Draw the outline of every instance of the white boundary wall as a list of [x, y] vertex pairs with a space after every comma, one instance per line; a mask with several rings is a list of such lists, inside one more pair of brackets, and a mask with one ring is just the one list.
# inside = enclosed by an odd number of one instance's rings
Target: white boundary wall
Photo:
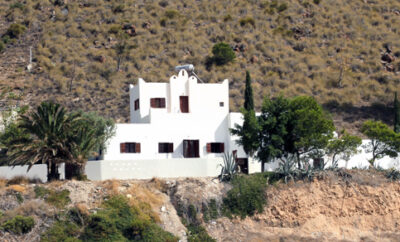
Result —
[[[7, 166], [0, 166], [0, 178], [10, 179], [17, 176], [24, 176], [30, 178], [38, 178], [43, 181], [41, 182], [46, 182], [47, 180], [47, 165], [43, 164], [39, 164], [37, 165], [33, 165], [29, 171], [27, 172], [28, 167], [27, 165], [23, 166], [17, 166], [13, 167]], [[62, 163], [59, 168], [60, 178], [63, 179], [65, 178], [64, 173], [64, 166]]]
[[188, 177], [214, 177], [219, 175], [221, 169], [219, 165], [223, 163], [223, 159], [221, 158], [206, 159], [198, 158], [192, 158], [190, 159], [170, 159], [150, 160], [112, 161], [108, 160], [94, 161], [88, 161], [86, 168], [86, 172], [88, 179], [93, 180], [122, 179], [149, 179], [155, 177], [165, 178]]

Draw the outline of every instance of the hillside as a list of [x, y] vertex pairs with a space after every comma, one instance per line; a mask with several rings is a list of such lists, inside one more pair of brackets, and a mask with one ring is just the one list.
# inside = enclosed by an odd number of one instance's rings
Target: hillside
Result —
[[[15, 95], [32, 104], [48, 99], [55, 99], [71, 108], [98, 111], [119, 121], [125, 121], [129, 118], [128, 84], [135, 83], [138, 77], [154, 82], [165, 81], [174, 73], [173, 68], [177, 64], [193, 63], [197, 73], [205, 82], [217, 82], [226, 78], [230, 80], [231, 110], [237, 110], [242, 105], [244, 85], [244, 71], [249, 70], [252, 76], [256, 102], [258, 108], [264, 96], [274, 96], [282, 93], [288, 96], [301, 95], [311, 95], [333, 112], [336, 125], [353, 129], [364, 119], [375, 117], [390, 123], [390, 109], [385, 105], [391, 105], [394, 91], [399, 91], [400, 53], [400, 2], [396, 0], [365, 0], [361, 1], [331, 0], [274, 0], [270, 1], [234, 0], [221, 2], [211, 1], [178, 1], [156, 0], [152, 1], [54, 0], [34, 0], [16, 1], [0, 0], [0, 33], [4, 43], [4, 49], [0, 55], [0, 85], [4, 91], [10, 86]], [[224, 66], [208, 65], [207, 61], [213, 45], [222, 41], [228, 43], [235, 50], [236, 56], [235, 62]], [[17, 38], [7, 38], [7, 29], [14, 23], [26, 28]], [[29, 63], [29, 49], [32, 45], [33, 65], [30, 72], [24, 70]]]
[[[104, 236], [109, 228], [101, 226], [101, 219], [98, 225], [94, 226], [96, 215], [107, 213], [107, 208], [102, 205], [115, 196], [122, 196], [127, 198], [131, 206], [136, 206], [139, 217], [146, 218], [146, 214], [151, 216], [160, 228], [173, 234], [184, 241], [207, 241], [196, 237], [187, 238], [192, 235], [184, 226], [186, 218], [195, 217], [211, 236], [218, 241], [398, 241], [399, 236], [400, 202], [400, 185], [398, 181], [390, 181], [384, 177], [382, 172], [355, 170], [342, 171], [337, 173], [325, 171], [311, 182], [307, 181], [299, 181], [287, 184], [280, 182], [266, 189], [267, 201], [264, 211], [243, 219], [236, 218], [230, 219], [220, 215], [218, 209], [230, 185], [211, 178], [190, 178], [139, 180], [110, 180], [101, 182], [91, 181], [66, 181], [43, 184], [28, 184], [22, 179], [0, 180], [0, 225], [18, 215], [33, 217], [35, 223], [31, 231], [21, 235], [17, 235], [0, 227], [0, 236], [6, 241], [50, 241], [64, 241], [68, 238], [60, 236], [69, 234], [69, 241], [78, 241], [79, 236], [92, 230]], [[124, 217], [120, 216], [120, 224], [124, 223]], [[210, 211], [211, 218], [207, 218]], [[214, 210], [211, 202], [214, 201]], [[209, 210], [204, 209], [208, 206]]]

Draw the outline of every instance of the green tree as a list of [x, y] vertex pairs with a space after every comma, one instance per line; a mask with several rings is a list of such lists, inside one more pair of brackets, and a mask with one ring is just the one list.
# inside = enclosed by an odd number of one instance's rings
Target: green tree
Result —
[[235, 128], [231, 129], [231, 134], [239, 136], [239, 138], [236, 142], [237, 144], [242, 146], [244, 150], [249, 156], [253, 156], [254, 154], [257, 150], [259, 146], [258, 139], [259, 126], [258, 123], [254, 110], [252, 110], [248, 111], [243, 108], [242, 107], [241, 112], [243, 114], [244, 120], [243, 125], [239, 125], [237, 124], [236, 123]]
[[113, 121], [109, 119], [105, 119], [93, 113], [76, 112], [72, 113], [68, 113], [61, 105], [50, 102], [43, 102], [36, 110], [20, 117], [15, 124], [9, 126], [5, 133], [0, 137], [0, 141], [3, 146], [7, 148], [5, 160], [9, 166], [28, 165], [28, 171], [34, 164], [41, 163], [47, 164], [48, 168], [48, 181], [59, 179], [58, 166], [61, 163], [65, 163], [67, 180], [73, 177], [79, 178], [83, 178], [86, 161], [95, 153], [105, 149], [105, 142], [114, 134], [115, 130]]
[[329, 143], [327, 147], [327, 154], [331, 155], [332, 157], [332, 167], [334, 168], [338, 167], [338, 160], [342, 159], [346, 161], [350, 160], [351, 156], [359, 152], [357, 149], [362, 143], [362, 141], [360, 137], [349, 135], [346, 131], [342, 131], [340, 136], [329, 141]]
[[234, 52], [231, 47], [227, 44], [223, 42], [217, 44], [215, 44], [212, 49], [213, 57], [213, 61], [218, 65], [224, 65], [228, 63], [233, 61], [236, 57]]
[[398, 133], [400, 132], [400, 106], [397, 95], [397, 92], [395, 92], [394, 105], [394, 130], [397, 134]]
[[400, 135], [395, 132], [391, 129], [385, 124], [380, 121], [375, 121], [369, 120], [364, 122], [362, 126], [360, 131], [370, 139], [369, 143], [364, 146], [367, 152], [372, 152], [372, 158], [368, 160], [371, 167], [375, 167], [375, 161], [384, 157], [384, 156], [397, 157], [398, 155], [399, 143]]
[[258, 136], [259, 128], [257, 119], [255, 113], [254, 108], [253, 93], [251, 83], [250, 73], [247, 70], [246, 75], [246, 87], [244, 99], [244, 106], [241, 110], [244, 120], [243, 125], [238, 125], [236, 124], [234, 129], [231, 129], [231, 133], [239, 136], [237, 143], [242, 146], [244, 150], [249, 156], [253, 156], [257, 149], [259, 145], [258, 140]]
[[253, 91], [251, 83], [252, 82], [249, 71], [246, 71], [246, 82], [245, 86], [244, 103], [244, 107], [247, 111], [254, 110], [254, 104]]
[[281, 96], [280, 96], [274, 100], [268, 99], [270, 98], [265, 98], [262, 107], [261, 114], [258, 119], [260, 132], [259, 135], [259, 148], [257, 154], [257, 158], [261, 161], [262, 165], [262, 172], [264, 169], [265, 163], [273, 161], [276, 158], [280, 158], [284, 154], [285, 150], [285, 146], [286, 138], [288, 134], [287, 128], [290, 116], [289, 100]]
[[78, 118], [76, 115], [68, 115], [65, 109], [58, 104], [50, 102], [43, 102], [36, 110], [20, 117], [17, 124], [17, 128], [22, 130], [26, 135], [9, 140], [6, 145], [8, 147], [7, 154], [8, 164], [13, 166], [20, 165], [28, 165], [28, 170], [35, 164], [40, 163], [47, 164], [48, 170], [48, 181], [59, 179], [58, 166], [60, 163], [71, 160], [72, 156], [66, 144], [68, 137], [68, 133], [74, 120]]
[[333, 136], [333, 132], [335, 129], [332, 119], [330, 117], [315, 100], [313, 97], [307, 96], [299, 96], [290, 100], [289, 109], [290, 117], [287, 126], [287, 135], [285, 138], [285, 151], [296, 155], [298, 164], [298, 168], [301, 168], [301, 160], [300, 158], [303, 154], [307, 159], [307, 155], [314, 155], [315, 153], [320, 154], [319, 151], [324, 150]]
[[87, 160], [91, 157], [96, 155], [101, 156], [105, 149], [107, 140], [115, 134], [115, 126], [113, 120], [104, 118], [92, 112], [88, 113], [80, 111], [74, 114], [81, 118], [74, 123], [72, 132], [69, 136], [69, 148], [72, 154], [73, 159], [66, 164], [66, 174], [65, 172], [66, 179], [76, 178], [81, 179], [85, 177], [85, 170], [84, 170]]

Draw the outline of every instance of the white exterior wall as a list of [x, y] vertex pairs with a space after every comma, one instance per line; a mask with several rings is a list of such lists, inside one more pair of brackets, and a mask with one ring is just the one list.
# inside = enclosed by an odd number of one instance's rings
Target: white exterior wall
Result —
[[93, 180], [120, 179], [149, 179], [155, 177], [169, 178], [186, 177], [201, 177], [208, 176], [215, 177], [219, 175], [221, 170], [220, 166], [223, 162], [223, 158], [201, 159], [203, 158], [183, 159], [176, 158], [178, 159], [170, 159], [132, 160], [110, 161], [106, 160], [98, 161], [89, 161], [86, 167], [86, 172], [88, 179]]
[[[46, 182], [47, 180], [47, 165], [43, 164], [39, 164], [37, 165], [33, 165], [29, 171], [27, 171], [28, 167], [27, 165], [23, 166], [17, 166], [13, 167], [9, 166], [0, 166], [0, 178], [9, 179], [10, 179], [17, 176], [24, 176], [30, 178], [37, 178], [41, 180], [42, 182]], [[64, 179], [65, 178], [64, 173], [64, 166], [62, 163], [59, 167], [60, 179]]]

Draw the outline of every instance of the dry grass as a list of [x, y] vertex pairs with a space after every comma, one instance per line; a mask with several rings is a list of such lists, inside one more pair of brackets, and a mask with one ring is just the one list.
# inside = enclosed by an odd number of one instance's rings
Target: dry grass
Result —
[[119, 189], [121, 185], [120, 181], [113, 179], [111, 180], [107, 180], [103, 182], [103, 187], [109, 191], [107, 192], [111, 195], [116, 195], [120, 193], [120, 189]]
[[[385, 70], [381, 57], [385, 44], [391, 45], [393, 55], [400, 56], [400, 43], [398, 39], [400, 28], [398, 17], [400, 2], [395, 0], [367, 1], [324, 0], [317, 4], [305, 0], [253, 1], [234, 0], [226, 2], [188, 0], [163, 2], [152, 0], [138, 3], [123, 0], [117, 3], [110, 1], [68, 1], [67, 6], [55, 6], [46, 0], [24, 1], [24, 10], [9, 8], [9, 4], [0, 4], [0, 15], [5, 29], [0, 28], [0, 34], [13, 22], [20, 23], [29, 20], [27, 34], [21, 38], [26, 42], [31, 41], [39, 26], [44, 30], [34, 48], [34, 75], [15, 71], [8, 76], [25, 77], [25, 90], [32, 90], [36, 95], [30, 96], [32, 103], [49, 98], [65, 103], [71, 108], [79, 108], [99, 111], [106, 115], [122, 121], [127, 120], [129, 111], [127, 89], [128, 83], [135, 83], [139, 76], [148, 81], [166, 81], [173, 72], [173, 67], [178, 64], [191, 63], [195, 65], [197, 72], [206, 82], [217, 82], [226, 78], [230, 79], [231, 97], [231, 109], [236, 110], [242, 105], [245, 70], [250, 70], [254, 81], [256, 107], [261, 106], [263, 95], [275, 96], [280, 93], [290, 96], [299, 95], [312, 95], [322, 104], [335, 102], [339, 105], [368, 106], [374, 103], [391, 104], [393, 91], [399, 91], [400, 58], [396, 58], [392, 64], [394, 72]], [[221, 41], [234, 45], [244, 45], [244, 49], [236, 52], [236, 61], [228, 66], [205, 68], [206, 57], [210, 55], [212, 46]], [[131, 49], [124, 57], [120, 72], [116, 71], [118, 57], [113, 47], [119, 40], [115, 30], [121, 28], [126, 24], [134, 24], [137, 33], [126, 40]], [[0, 58], [0, 67], [9, 58], [14, 57], [17, 50], [10, 47]], [[45, 9], [54, 9], [55, 15], [51, 18]], [[16, 49], [19, 45], [26, 48], [22, 41], [16, 43]], [[106, 57], [104, 62], [99, 61], [99, 56]], [[3, 84], [10, 83], [7, 78]]]
[[7, 190], [10, 190], [22, 193], [25, 193], [26, 189], [26, 187], [22, 185], [9, 185], [7, 188]]
[[46, 217], [51, 217], [55, 215], [56, 214], [56, 210], [52, 209], [48, 204], [43, 201], [39, 200], [30, 200], [23, 203], [19, 206], [14, 209], [5, 211], [3, 217], [0, 219], [3, 221], [10, 219], [16, 216], [16, 215], [31, 216], [35, 216], [43, 218]]

